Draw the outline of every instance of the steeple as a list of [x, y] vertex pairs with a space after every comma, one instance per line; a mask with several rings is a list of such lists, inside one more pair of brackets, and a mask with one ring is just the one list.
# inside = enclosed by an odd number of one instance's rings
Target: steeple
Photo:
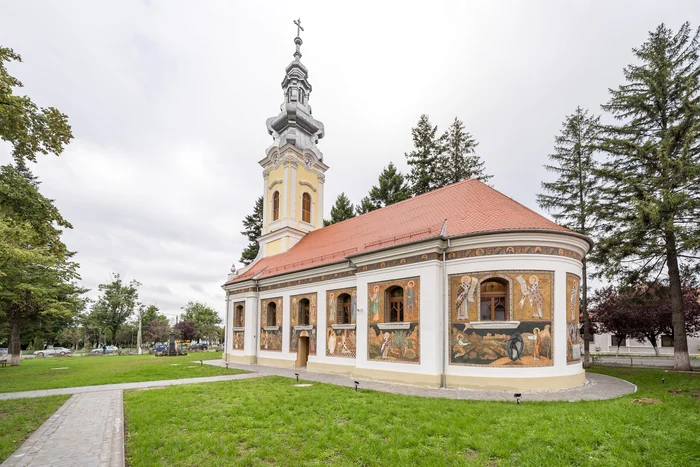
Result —
[[295, 48], [294, 59], [285, 69], [285, 76], [281, 84], [283, 90], [284, 100], [277, 116], [267, 119], [266, 123], [269, 134], [273, 136], [273, 144], [266, 149], [266, 157], [259, 162], [263, 169], [264, 190], [263, 227], [262, 235], [258, 240], [260, 247], [258, 259], [286, 252], [291, 248], [308, 232], [323, 227], [323, 210], [325, 173], [328, 167], [323, 161], [323, 155], [317, 147], [318, 140], [324, 136], [324, 124], [313, 118], [309, 98], [312, 88], [308, 80], [308, 71], [301, 61], [302, 29], [300, 20], [296, 20], [297, 35], [294, 39]]
[[280, 107], [280, 112], [277, 116], [267, 119], [266, 123], [268, 132], [273, 138], [273, 145], [280, 148], [287, 144], [291, 144], [302, 150], [309, 149], [315, 152], [319, 160], [322, 160], [322, 154], [316, 147], [317, 141], [324, 136], [324, 127], [323, 123], [313, 118], [309, 98], [312, 88], [308, 80], [308, 70], [300, 61], [302, 55], [300, 49], [303, 43], [299, 32], [304, 31], [299, 19], [293, 22], [297, 27], [297, 35], [294, 39], [296, 49], [293, 55], [295, 59], [285, 68], [285, 76], [281, 84], [283, 90], [284, 100]]

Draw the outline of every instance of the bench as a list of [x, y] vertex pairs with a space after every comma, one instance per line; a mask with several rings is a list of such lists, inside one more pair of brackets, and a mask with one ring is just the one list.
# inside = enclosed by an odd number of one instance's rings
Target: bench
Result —
[[6, 360], [8, 359], [0, 359], [0, 366], [2, 367], [6, 367], [8, 361]]

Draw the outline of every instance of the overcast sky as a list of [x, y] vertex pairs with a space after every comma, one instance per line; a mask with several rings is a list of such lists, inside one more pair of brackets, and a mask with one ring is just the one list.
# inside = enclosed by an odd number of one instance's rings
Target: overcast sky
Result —
[[[98, 284], [109, 280], [111, 271], [141, 282], [140, 299], [147, 304], [155, 303], [172, 318], [188, 300], [204, 301], [223, 313], [224, 297], [221, 284], [248, 241], [240, 234], [243, 219], [263, 189], [260, 161], [271, 142], [264, 120], [277, 114], [282, 100], [281, 79], [294, 51], [295, 19], [300, 16], [304, 27], [302, 53], [313, 88], [310, 100], [316, 118], [325, 123], [326, 135], [319, 145], [328, 166], [325, 194], [326, 217], [337, 195], [343, 190], [356, 204], [375, 182], [379, 171], [391, 161], [406, 172], [405, 153], [412, 149], [411, 128], [425, 112], [442, 132], [457, 115], [480, 144], [476, 152], [484, 159], [495, 188], [535, 210], [541, 181], [550, 177], [543, 168], [563, 119], [579, 105], [598, 114], [609, 89], [623, 83], [622, 68], [633, 60], [632, 52], [661, 21], [676, 29], [685, 21], [700, 20], [700, 1], [644, 1], [397, 2], [315, 2], [53, 1], [9, 0], [0, 4], [0, 45], [10, 47], [23, 56], [24, 63], [10, 65], [10, 72], [26, 85], [19, 93], [29, 95], [39, 106], [55, 106], [69, 116], [75, 138], [61, 157], [45, 156], [32, 168], [42, 181], [41, 191], [54, 200], [74, 228], [63, 236], [67, 245], [78, 253], [83, 283], [95, 297]], [[9, 162], [10, 146], [0, 142], [0, 164]]]

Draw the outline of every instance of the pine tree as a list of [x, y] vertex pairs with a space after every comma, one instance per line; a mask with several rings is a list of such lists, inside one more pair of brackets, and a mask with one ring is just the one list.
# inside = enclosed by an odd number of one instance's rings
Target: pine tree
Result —
[[[546, 193], [537, 195], [538, 203], [542, 208], [551, 212], [559, 224], [583, 235], [591, 235], [593, 232], [596, 203], [596, 192], [597, 184], [595, 173], [597, 165], [594, 157], [599, 141], [600, 118], [588, 114], [586, 110], [577, 107], [576, 111], [563, 122], [560, 135], [555, 137], [554, 153], [548, 156], [553, 165], [545, 165], [546, 170], [556, 173], [558, 177], [555, 182], [543, 182], [542, 187]], [[590, 321], [587, 310], [588, 305], [587, 290], [587, 259], [583, 258], [581, 314], [583, 314], [584, 330], [584, 367], [589, 367], [589, 337], [591, 333]]]
[[240, 233], [247, 237], [250, 242], [247, 247], [243, 250], [240, 261], [245, 265], [248, 265], [254, 261], [257, 256], [259, 250], [259, 246], [257, 239], [262, 235], [263, 219], [263, 197], [261, 196], [256, 201], [254, 207], [253, 214], [246, 216], [243, 221], [244, 229], [246, 229]]
[[467, 179], [474, 178], [478, 179], [486, 183], [492, 178], [492, 175], [486, 175], [485, 170], [484, 163], [479, 156], [475, 154], [475, 149], [478, 144], [471, 134], [465, 131], [464, 124], [456, 116], [454, 121], [442, 137], [443, 148], [439, 163], [440, 171], [440, 175], [443, 185], [454, 183]]
[[674, 337], [674, 370], [691, 370], [689, 358], [683, 306], [680, 267], [689, 262], [697, 262], [700, 245], [700, 114], [700, 71], [698, 56], [700, 28], [694, 32], [686, 22], [676, 34], [662, 23], [641, 47], [633, 49], [637, 64], [626, 66], [624, 73], [627, 83], [611, 90], [611, 99], [602, 107], [622, 123], [608, 126], [601, 147], [610, 156], [599, 172], [602, 182], [598, 213], [602, 233], [594, 256], [607, 277], [620, 276], [632, 284], [661, 274], [665, 271], [669, 279]]
[[414, 150], [405, 154], [408, 163], [411, 169], [408, 175], [408, 179], [411, 184], [411, 189], [414, 195], [418, 195], [429, 191], [443, 184], [439, 176], [438, 161], [441, 151], [441, 142], [439, 138], [436, 138], [437, 130], [437, 126], [432, 126], [428, 115], [424, 114], [420, 116], [417, 126], [412, 129], [412, 134]]
[[355, 210], [353, 205], [343, 191], [342, 193], [338, 196], [334, 205], [331, 209], [331, 220], [324, 220], [324, 226], [328, 226], [351, 218], [355, 216]]
[[360, 204], [355, 206], [356, 215], [361, 215], [370, 212], [379, 208], [379, 206], [376, 206], [371, 200], [369, 196], [365, 196], [367, 197], [362, 198]]

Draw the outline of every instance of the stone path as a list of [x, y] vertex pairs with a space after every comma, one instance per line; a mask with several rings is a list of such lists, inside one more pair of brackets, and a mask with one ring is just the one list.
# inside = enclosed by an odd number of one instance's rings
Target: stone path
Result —
[[[505, 401], [514, 401], [514, 395], [516, 391], [463, 389], [457, 388], [433, 388], [384, 382], [354, 378], [349, 376], [325, 373], [311, 372], [304, 369], [289, 369], [247, 364], [229, 363], [229, 367], [246, 370], [261, 375], [273, 375], [294, 378], [297, 372], [300, 380], [317, 382], [349, 387], [354, 387], [354, 381], [360, 381], [360, 389], [365, 389], [398, 394], [437, 398], [444, 398], [466, 400]], [[519, 391], [522, 395], [522, 401], [563, 401], [598, 400], [609, 399], [636, 392], [637, 386], [621, 379], [599, 374], [586, 372], [586, 384], [577, 388], [561, 390], [541, 390]], [[204, 360], [205, 364], [220, 366], [227, 365], [221, 360]]]
[[12, 455], [0, 466], [7, 467], [50, 466], [56, 467], [95, 466], [120, 467], [124, 465], [123, 400], [121, 390], [113, 390], [78, 394], [73, 396], [53, 415]]

